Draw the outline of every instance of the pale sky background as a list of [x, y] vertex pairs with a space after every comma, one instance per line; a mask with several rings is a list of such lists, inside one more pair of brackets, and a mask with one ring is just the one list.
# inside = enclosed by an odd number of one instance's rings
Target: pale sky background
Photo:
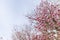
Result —
[[0, 38], [2, 36], [4, 40], [11, 40], [10, 37], [11, 37], [12, 29], [14, 25], [17, 25], [22, 27], [22, 25], [27, 24], [28, 24], [28, 20], [26, 19], [25, 15], [31, 12], [33, 12], [31, 11], [35, 9], [33, 8], [35, 8], [38, 3], [39, 5], [40, 0], [0, 0]]
[[30, 11], [31, 13], [34, 8], [39, 2], [39, 0], [0, 0], [0, 38], [2, 36], [4, 40], [12, 40], [10, 39], [11, 35], [12, 31], [11, 31], [14, 25], [17, 25], [22, 26], [24, 24], [28, 24], [28, 21], [25, 17], [25, 15], [29, 13]]

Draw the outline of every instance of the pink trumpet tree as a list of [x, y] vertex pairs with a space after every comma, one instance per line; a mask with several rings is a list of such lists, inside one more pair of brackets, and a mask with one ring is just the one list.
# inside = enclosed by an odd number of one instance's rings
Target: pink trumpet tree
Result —
[[[37, 6], [34, 12], [35, 13], [31, 15], [33, 16], [28, 16], [28, 17], [31, 21], [29, 22], [33, 22], [30, 24], [32, 24], [34, 28], [38, 31], [35, 35], [34, 31], [33, 34], [30, 34], [32, 32], [30, 31], [28, 32], [28, 29], [25, 33], [25, 34], [26, 36], [24, 37], [28, 36], [28, 38], [26, 38], [26, 40], [60, 40], [60, 4], [53, 4], [50, 2], [47, 1], [49, 0], [43, 1], [41, 0], [40, 4]], [[30, 35], [26, 35], [27, 33]], [[34, 24], [35, 22], [35, 26]], [[23, 33], [22, 32], [22, 34], [23, 34]], [[18, 34], [18, 36], [19, 36], [19, 35]], [[22, 35], [21, 34], [21, 36], [22, 36]], [[21, 37], [20, 36], [20, 38], [21, 38]], [[22, 40], [23, 40], [23, 39], [22, 38]], [[24, 39], [24, 40], [25, 40], [25, 39]]]
[[[33, 22], [37, 24], [33, 26], [38, 30], [38, 31], [42, 33], [40, 36], [38, 34], [39, 38], [36, 39], [39, 40], [60, 40], [60, 35], [59, 37], [60, 33], [59, 35], [60, 29], [60, 4], [53, 4], [50, 2], [48, 2], [47, 0], [45, 1], [41, 1], [40, 5], [36, 7], [38, 8], [35, 9], [35, 14], [34, 12], [33, 16], [29, 16], [27, 17], [33, 21], [31, 22]], [[34, 21], [35, 21], [36, 22], [34, 22]]]

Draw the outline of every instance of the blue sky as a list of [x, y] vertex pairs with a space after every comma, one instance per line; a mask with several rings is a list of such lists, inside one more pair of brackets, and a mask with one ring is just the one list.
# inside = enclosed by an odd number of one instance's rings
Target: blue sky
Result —
[[13, 32], [11, 31], [14, 25], [22, 26], [24, 24], [28, 24], [28, 21], [25, 17], [25, 15], [29, 13], [29, 12], [33, 12], [32, 11], [39, 2], [39, 0], [0, 0], [0, 36], [2, 36], [4, 40], [8, 40], [6, 39], [10, 40], [8, 39], [12, 40], [10, 38], [11, 35], [9, 35]]

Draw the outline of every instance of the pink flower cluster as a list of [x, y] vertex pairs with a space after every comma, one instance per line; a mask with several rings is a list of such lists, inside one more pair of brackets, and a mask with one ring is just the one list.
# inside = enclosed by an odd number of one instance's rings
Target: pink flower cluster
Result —
[[[40, 5], [36, 8], [34, 16], [28, 17], [28, 18], [33, 20], [34, 22], [34, 20], [38, 23], [34, 26], [38, 31], [42, 32], [43, 35], [41, 36], [40, 34], [41, 37], [38, 39], [36, 40], [48, 40], [46, 39], [52, 40], [56, 39], [57, 40], [54, 35], [57, 33], [55, 33], [56, 31], [60, 31], [60, 5], [56, 4], [52, 4], [46, 0], [47, 1], [41, 1]], [[56, 30], [54, 33], [54, 31], [52, 30]], [[50, 33], [48, 31], [49, 29]], [[57, 35], [58, 35], [59, 34], [57, 34]], [[37, 35], [36, 34], [36, 36], [37, 36]], [[45, 39], [45, 37], [46, 37], [46, 38]], [[41, 38], [43, 39], [40, 39]]]

